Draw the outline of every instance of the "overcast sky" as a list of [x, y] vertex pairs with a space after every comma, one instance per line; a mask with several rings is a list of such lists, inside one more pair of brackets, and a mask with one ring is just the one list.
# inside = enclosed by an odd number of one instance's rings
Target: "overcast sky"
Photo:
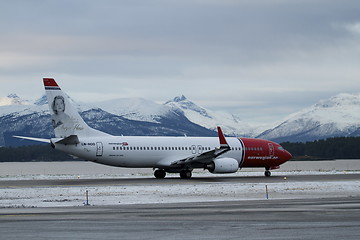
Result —
[[54, 77], [62, 88], [74, 99], [85, 102], [127, 97], [141, 97], [161, 103], [183, 94], [189, 99], [206, 108], [234, 113], [251, 122], [266, 123], [281, 119], [287, 115], [342, 92], [360, 93], [360, 2], [356, 0], [271, 0], [251, 0], [245, 1], [237, 0], [150, 0], [106, 1], [84, 0], [34, 1], [2, 0], [0, 11], [0, 98], [16, 92], [21, 98], [34, 99], [44, 94], [42, 77]]

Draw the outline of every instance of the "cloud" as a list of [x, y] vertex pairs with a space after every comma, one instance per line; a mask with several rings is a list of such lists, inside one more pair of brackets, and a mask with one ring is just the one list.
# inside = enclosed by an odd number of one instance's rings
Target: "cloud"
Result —
[[[315, 1], [305, 0], [249, 1], [191, 0], [177, 1], [110, 1], [40, 1], [3, 1], [0, 11], [0, 26], [2, 30], [0, 41], [0, 83], [7, 83], [0, 91], [1, 96], [14, 91], [25, 96], [40, 92], [38, 81], [45, 76], [58, 78], [71, 93], [85, 101], [93, 94], [130, 97], [143, 97], [163, 102], [181, 93], [206, 107], [216, 109], [225, 109], [242, 113], [247, 111], [250, 118], [252, 111], [265, 112], [269, 108], [278, 107], [275, 117], [287, 114], [306, 106], [312, 101], [330, 96], [339, 91], [360, 91], [359, 80], [359, 61], [360, 6], [357, 1]], [[21, 90], [15, 85], [9, 85], [10, 79], [22, 84]]]

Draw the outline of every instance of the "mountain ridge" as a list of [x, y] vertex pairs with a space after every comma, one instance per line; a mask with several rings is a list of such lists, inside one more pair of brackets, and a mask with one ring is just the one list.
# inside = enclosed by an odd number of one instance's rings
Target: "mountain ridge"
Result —
[[[280, 142], [288, 141], [292, 142], [301, 141], [309, 141], [339, 136], [360, 136], [360, 94], [340, 93], [328, 99], [321, 100], [311, 106], [289, 115], [275, 126], [260, 132], [257, 127], [243, 121], [239, 116], [229, 113], [212, 111], [198, 105], [188, 99], [183, 95], [177, 96], [163, 104], [159, 104], [142, 98], [125, 98], [93, 103], [78, 103], [71, 99], [87, 123], [94, 128], [116, 135], [148, 135], [157, 136], [161, 135], [180, 136], [186, 135], [191, 136], [216, 136], [216, 126], [221, 126], [225, 134], [229, 136], [252, 137], [262, 138]], [[18, 135], [50, 138], [53, 132], [50, 123], [50, 115], [45, 94], [35, 101], [22, 100], [15, 93], [3, 98], [0, 107], [0, 146], [9, 145], [22, 145], [10, 137], [14, 135]]]
[[257, 137], [271, 139], [277, 141], [298, 141], [302, 142], [306, 141], [310, 141], [332, 137], [347, 136], [360, 136], [360, 94], [340, 93], [328, 99], [321, 100], [315, 104], [290, 115], [279, 125], [262, 133]]

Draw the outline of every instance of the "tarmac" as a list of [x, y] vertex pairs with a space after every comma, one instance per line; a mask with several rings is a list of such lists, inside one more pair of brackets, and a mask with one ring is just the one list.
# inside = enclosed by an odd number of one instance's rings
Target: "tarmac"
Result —
[[[153, 177], [139, 178], [104, 178], [100, 179], [96, 178], [90, 179], [47, 179], [25, 180], [6, 180], [0, 181], [0, 188], [15, 188], [38, 187], [60, 187], [83, 186], [122, 186], [126, 185], [137, 186], [155, 185], [180, 184], [197, 184], [220, 183], [230, 183], [234, 184], [239, 183], [271, 183], [292, 182], [312, 182], [345, 181], [355, 181], [360, 180], [360, 173], [336, 174], [323, 174], [319, 173], [318, 175], [305, 175], [307, 174], [299, 175], [291, 175], [267, 177], [261, 176], [229, 176], [223, 175], [219, 176], [193, 177], [190, 179], [180, 179], [176, 176], [163, 179], [157, 179]], [[285, 176], [287, 180], [283, 180]]]
[[171, 239], [175, 240], [192, 239], [311, 239], [343, 239], [354, 240], [360, 239], [360, 197], [355, 197], [345, 198], [300, 199], [284, 200], [245, 200], [241, 201], [194, 203], [148, 204], [93, 207], [36, 208], [0, 209], [0, 239], [150, 239]]

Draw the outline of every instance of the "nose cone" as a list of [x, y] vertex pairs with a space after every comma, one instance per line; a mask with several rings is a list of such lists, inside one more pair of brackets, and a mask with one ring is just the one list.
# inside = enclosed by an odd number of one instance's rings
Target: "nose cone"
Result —
[[280, 155], [279, 161], [279, 165], [284, 163], [290, 160], [292, 157], [291, 153], [287, 152], [289, 151], [283, 150], [281, 154]]
[[280, 150], [278, 153], [279, 159], [279, 165], [284, 163], [291, 159], [292, 158], [292, 154], [286, 150], [282, 147], [279, 147], [279, 151]]
[[292, 154], [286, 150], [284, 151], [285, 153], [284, 152], [285, 157], [284, 155], [284, 160], [287, 161], [291, 159], [292, 158]]

